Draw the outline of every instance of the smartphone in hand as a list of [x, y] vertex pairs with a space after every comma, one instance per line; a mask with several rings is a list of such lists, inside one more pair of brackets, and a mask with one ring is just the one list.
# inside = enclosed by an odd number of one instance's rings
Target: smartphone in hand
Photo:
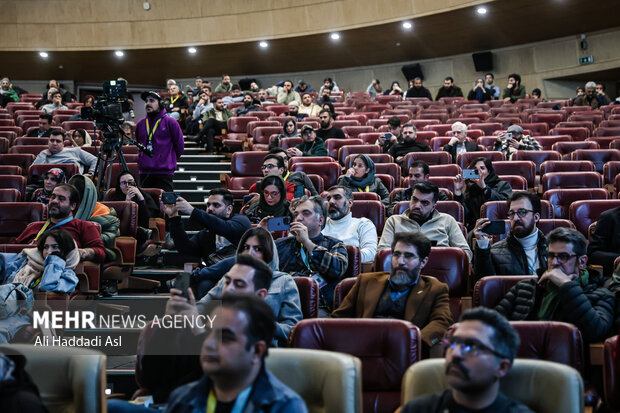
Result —
[[476, 169], [463, 169], [462, 176], [463, 179], [479, 179], [479, 175]]
[[190, 282], [191, 274], [187, 272], [179, 272], [175, 278], [174, 284], [174, 288], [182, 291], [182, 297], [189, 299], [188, 290], [190, 287]]
[[486, 234], [493, 235], [497, 235], [504, 234], [506, 231], [506, 225], [504, 220], [492, 220], [483, 230]]
[[280, 217], [270, 218], [267, 222], [269, 232], [270, 231], [288, 231], [290, 228], [290, 217], [286, 216], [284, 217]]

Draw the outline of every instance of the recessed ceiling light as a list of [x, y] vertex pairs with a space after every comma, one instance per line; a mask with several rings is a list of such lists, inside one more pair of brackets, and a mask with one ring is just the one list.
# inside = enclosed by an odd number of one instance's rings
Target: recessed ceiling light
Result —
[[39, 52], [39, 56], [42, 58], [48, 58], [49, 56], [50, 55], [46, 52], [44, 51], [40, 51], [42, 52]]
[[195, 54], [197, 51], [198, 50], [194, 47], [190, 47], [189, 46], [188, 51], [191, 54]]
[[113, 53], [118, 57], [122, 57], [124, 56], [124, 52], [120, 50], [118, 50]]
[[413, 27], [412, 23], [407, 21], [408, 22], [403, 22], [402, 25], [403, 28], [408, 30], [412, 28]]
[[476, 8], [478, 9], [476, 10], [479, 15], [483, 15], [487, 13], [487, 9], [484, 7], [478, 7], [480, 8]]
[[266, 48], [268, 47], [268, 43], [265, 41], [261, 41], [260, 43], [259, 41], [259, 46], [262, 48]]
[[332, 40], [339, 40], [340, 38], [340, 37], [339, 33], [332, 33], [330, 36]]

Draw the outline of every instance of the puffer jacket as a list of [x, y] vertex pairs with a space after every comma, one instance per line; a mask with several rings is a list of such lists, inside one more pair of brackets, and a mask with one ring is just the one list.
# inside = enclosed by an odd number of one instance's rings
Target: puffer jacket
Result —
[[[581, 332], [585, 342], [595, 342], [604, 340], [608, 335], [614, 322], [614, 308], [615, 300], [614, 296], [607, 288], [603, 287], [604, 279], [599, 273], [591, 270], [589, 283], [582, 287], [578, 280], [573, 280], [561, 286], [559, 292], [560, 303], [554, 317], [554, 321], [560, 321], [574, 324]], [[517, 282], [494, 309], [512, 321], [525, 320], [536, 320], [538, 311], [544, 292], [544, 287], [538, 286], [538, 279], [528, 279]]]
[[[474, 255], [475, 281], [483, 277], [491, 275], [514, 275], [529, 274], [529, 269], [526, 254], [520, 242], [510, 233], [507, 238], [492, 245], [486, 249], [481, 249], [474, 242]], [[540, 268], [547, 268], [547, 253], [548, 245], [544, 234], [538, 229], [538, 236], [537, 251]]]

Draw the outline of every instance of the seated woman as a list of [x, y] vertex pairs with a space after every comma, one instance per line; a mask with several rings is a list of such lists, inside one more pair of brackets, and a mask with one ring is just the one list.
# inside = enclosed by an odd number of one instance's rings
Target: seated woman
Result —
[[454, 187], [454, 199], [463, 205], [465, 213], [465, 225], [470, 232], [474, 227], [476, 222], [480, 217], [480, 208], [486, 201], [499, 201], [506, 200], [512, 193], [512, 189], [508, 183], [499, 179], [494, 170], [491, 160], [481, 157], [473, 160], [467, 168], [474, 169], [479, 175], [479, 179], [463, 179], [460, 174], [457, 175]]
[[338, 181], [338, 185], [342, 185], [350, 188], [354, 192], [374, 192], [378, 194], [383, 204], [387, 207], [389, 200], [389, 192], [382, 182], [381, 179], [375, 176], [376, 170], [374, 162], [365, 154], [360, 154], [355, 157], [351, 168], [349, 168], [345, 175], [341, 176]]
[[477, 78], [472, 89], [468, 94], [467, 100], [476, 100], [481, 103], [483, 103], [487, 101], [492, 100], [492, 91], [484, 87], [484, 80], [481, 78]]
[[289, 202], [286, 195], [287, 194], [286, 185], [282, 177], [278, 175], [268, 175], [261, 180], [257, 186], [259, 194], [259, 200], [248, 204], [242, 212], [246, 215], [253, 224], [259, 223], [263, 218], [270, 217], [283, 217], [287, 216], [291, 217], [289, 210]]
[[47, 205], [53, 190], [56, 185], [64, 184], [66, 180], [65, 174], [63, 170], [59, 168], [52, 168], [43, 175], [43, 188], [39, 188], [34, 191], [32, 195], [32, 202], [39, 202]]
[[77, 129], [72, 131], [71, 130], [71, 134], [67, 134], [70, 142], [72, 143], [73, 147], [88, 147], [92, 146], [92, 138], [85, 129]]
[[283, 125], [283, 133], [278, 136], [273, 140], [269, 144], [269, 149], [271, 149], [279, 147], [281, 139], [293, 137], [300, 137], [300, 135], [297, 126], [297, 121], [293, 118], [287, 118]]
[[332, 119], [335, 120], [336, 120], [337, 116], [338, 116], [332, 103], [330, 102], [324, 102], [321, 106], [322, 109], [325, 109], [329, 111]]
[[389, 89], [385, 90], [382, 95], [395, 95], [402, 96], [403, 92], [398, 81], [393, 81]]

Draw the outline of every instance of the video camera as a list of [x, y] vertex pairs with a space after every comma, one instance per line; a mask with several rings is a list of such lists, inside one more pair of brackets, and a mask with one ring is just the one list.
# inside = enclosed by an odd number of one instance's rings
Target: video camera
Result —
[[127, 86], [125, 80], [111, 80], [103, 83], [103, 95], [96, 99], [93, 107], [85, 107], [81, 108], [81, 118], [87, 120], [94, 120], [97, 126], [101, 129], [107, 129], [103, 126], [112, 126], [112, 129], [118, 130], [124, 121], [123, 112], [129, 111], [130, 107], [127, 97]]

